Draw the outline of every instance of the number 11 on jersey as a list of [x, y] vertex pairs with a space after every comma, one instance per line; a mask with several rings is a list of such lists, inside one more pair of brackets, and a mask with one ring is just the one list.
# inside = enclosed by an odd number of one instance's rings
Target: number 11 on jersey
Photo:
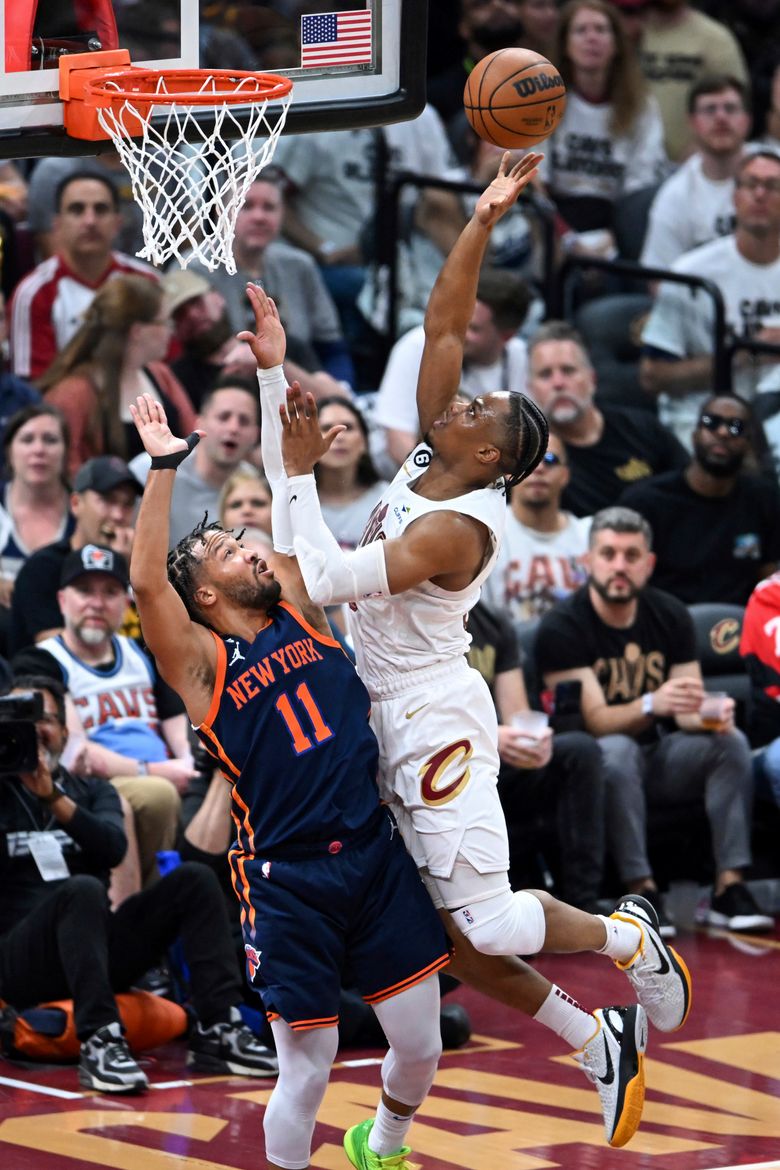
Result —
[[305, 681], [296, 688], [295, 695], [305, 712], [311, 725], [314, 741], [307, 735], [294, 709], [289, 695], [285, 693], [278, 698], [275, 705], [282, 717], [290, 734], [294, 751], [298, 755], [308, 751], [315, 745], [319, 745], [333, 737], [333, 732], [326, 723]]

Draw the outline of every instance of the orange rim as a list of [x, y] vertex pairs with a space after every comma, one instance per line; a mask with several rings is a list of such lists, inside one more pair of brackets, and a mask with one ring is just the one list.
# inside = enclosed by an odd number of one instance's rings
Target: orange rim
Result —
[[[276, 74], [226, 70], [148, 70], [134, 68], [130, 70], [95, 69], [91, 71], [84, 85], [83, 98], [85, 104], [93, 104], [90, 99], [98, 99], [102, 106], [140, 98], [156, 105], [201, 105], [244, 104], [268, 100], [275, 101], [288, 95], [293, 85], [292, 80]], [[167, 91], [159, 92], [157, 88], [160, 79], [164, 79]], [[214, 88], [204, 91], [201, 87], [208, 81], [215, 82]], [[249, 82], [256, 83], [253, 89]]]

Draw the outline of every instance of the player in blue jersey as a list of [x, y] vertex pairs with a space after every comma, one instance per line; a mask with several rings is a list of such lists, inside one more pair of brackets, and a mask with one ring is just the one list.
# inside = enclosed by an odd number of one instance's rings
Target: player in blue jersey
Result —
[[[268, 563], [217, 524], [198, 527], [168, 555], [168, 514], [176, 468], [200, 437], [173, 437], [161, 406], [146, 394], [130, 410], [152, 462], [136, 530], [131, 577], [145, 638], [166, 681], [181, 695], [194, 727], [232, 787], [232, 813], [237, 835], [229, 856], [240, 904], [249, 978], [262, 997], [277, 1047], [280, 1074], [264, 1116], [267, 1160], [273, 1165], [292, 1169], [308, 1167], [314, 1125], [337, 1047], [338, 1001], [343, 972], [373, 1008], [391, 1045], [382, 1066], [383, 1092], [374, 1118], [353, 1129], [370, 1138], [349, 1154], [360, 1170], [404, 1169], [409, 1148], [403, 1143], [414, 1113], [431, 1087], [440, 1052], [438, 971], [449, 961], [447, 937], [389, 812], [380, 804], [377, 786], [378, 747], [369, 725], [369, 697], [352, 664], [331, 634], [324, 612], [309, 600], [294, 558], [275, 557]], [[269, 341], [268, 364], [280, 368], [284, 348], [278, 355]]]

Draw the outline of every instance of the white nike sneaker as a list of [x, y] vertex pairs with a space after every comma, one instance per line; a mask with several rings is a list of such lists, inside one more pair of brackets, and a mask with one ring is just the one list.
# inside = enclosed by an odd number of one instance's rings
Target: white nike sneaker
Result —
[[616, 962], [616, 966], [625, 973], [634, 988], [639, 1002], [645, 1009], [651, 1023], [661, 1031], [670, 1032], [682, 1027], [690, 1010], [692, 995], [692, 980], [686, 965], [677, 952], [665, 942], [660, 933], [658, 916], [650, 901], [638, 894], [630, 894], [619, 900], [611, 917], [630, 922], [639, 927], [642, 936], [637, 952], [626, 963]]
[[585, 1074], [595, 1085], [600, 1097], [607, 1141], [611, 1147], [622, 1147], [628, 1143], [638, 1128], [641, 1119], [645, 1095], [644, 1054], [647, 1043], [647, 1019], [642, 1006], [634, 1005], [627, 1007], [608, 1007], [592, 1012], [599, 1027], [583, 1049], [574, 1054], [574, 1058], [582, 1067]]

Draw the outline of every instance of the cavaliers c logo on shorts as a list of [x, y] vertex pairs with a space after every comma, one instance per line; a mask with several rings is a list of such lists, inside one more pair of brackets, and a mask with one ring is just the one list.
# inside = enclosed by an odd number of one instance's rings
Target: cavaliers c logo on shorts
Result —
[[[473, 749], [470, 741], [463, 739], [442, 748], [428, 758], [419, 770], [421, 781], [421, 797], [428, 806], [438, 806], [450, 802], [465, 788], [471, 777], [469, 762], [473, 754]], [[453, 778], [449, 776], [453, 771], [457, 774]]]

